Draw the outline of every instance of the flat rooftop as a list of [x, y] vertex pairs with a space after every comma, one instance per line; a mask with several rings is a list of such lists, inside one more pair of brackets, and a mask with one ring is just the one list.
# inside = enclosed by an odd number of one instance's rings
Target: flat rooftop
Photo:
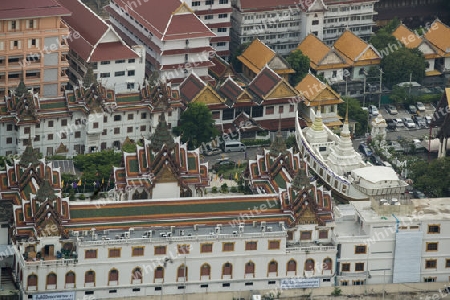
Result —
[[[240, 233], [245, 234], [259, 234], [264, 233], [268, 235], [272, 233], [276, 235], [286, 234], [286, 230], [284, 222], [279, 223], [273, 222], [268, 223], [255, 221], [242, 225], [237, 224], [233, 226], [227, 222], [218, 226], [217, 225], [211, 226], [205, 225], [183, 226], [146, 227], [137, 227], [126, 230], [118, 230], [114, 229], [106, 230], [95, 230], [95, 228], [88, 230], [78, 231], [78, 236], [85, 242], [93, 241], [112, 240], [134, 239], [151, 238], [154, 240], [183, 237], [198, 236], [215, 236], [216, 234], [225, 235], [234, 235], [238, 236]], [[76, 231], [69, 231], [69, 237], [75, 237]]]

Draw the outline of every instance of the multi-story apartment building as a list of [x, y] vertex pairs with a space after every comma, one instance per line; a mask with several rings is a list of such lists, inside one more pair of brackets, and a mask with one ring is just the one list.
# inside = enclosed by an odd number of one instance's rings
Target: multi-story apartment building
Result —
[[120, 149], [122, 144], [127, 138], [133, 141], [148, 137], [156, 129], [159, 115], [164, 112], [169, 127], [177, 125], [181, 105], [177, 91], [173, 93], [169, 87], [157, 87], [144, 86], [139, 92], [123, 94], [116, 94], [111, 90], [96, 85], [93, 90], [76, 87], [74, 91], [67, 90], [64, 97], [43, 101], [30, 95], [23, 97], [8, 97], [5, 102], [0, 103], [1, 117], [0, 137], [3, 142], [0, 151], [0, 155], [22, 153], [31, 140], [32, 144], [44, 155], [52, 155], [57, 154], [71, 156], [76, 154], [114, 148]]
[[136, 92], [143, 85], [145, 76], [145, 56], [146, 52], [144, 46], [140, 45], [136, 45], [131, 48], [126, 44], [110, 25], [98, 16], [79, 0], [58, 0], [63, 6], [72, 12], [72, 16], [63, 16], [63, 21], [70, 29], [71, 35], [78, 37], [68, 41], [70, 50], [68, 57], [70, 63], [69, 74], [70, 82], [72, 86], [77, 86], [84, 78], [89, 68], [93, 68], [94, 77], [106, 87], [112, 89], [117, 93], [128, 91]]
[[279, 54], [284, 55], [290, 53], [298, 44], [302, 40], [303, 29], [302, 22], [307, 22], [302, 17], [303, 7], [298, 6], [299, 4], [294, 0], [270, 1], [242, 0], [232, 0], [233, 12], [231, 21], [232, 23], [231, 46], [233, 52], [238, 46], [252, 41], [256, 37]]
[[373, 17], [376, 13], [374, 9], [374, 4], [378, 0], [343, 0], [335, 1], [327, 0], [301, 1], [285, 0], [276, 2], [248, 0], [235, 0], [233, 4], [232, 27], [232, 49], [236, 49], [241, 44], [252, 41], [256, 37], [280, 54], [286, 55], [296, 48], [299, 43], [311, 32], [330, 46], [346, 28], [366, 40], [370, 37], [374, 23]]
[[61, 96], [68, 79], [66, 72], [69, 64], [66, 58], [69, 49], [66, 40], [69, 36], [69, 28], [60, 20], [64, 16], [69, 16], [71, 12], [53, 0], [37, 0], [28, 2], [18, 1], [1, 1], [0, 6], [0, 96], [9, 95], [8, 91], [17, 87], [22, 77], [27, 86], [40, 96], [45, 98]]
[[211, 38], [210, 43], [212, 47], [216, 50], [216, 54], [226, 60], [228, 60], [230, 55], [230, 43], [231, 21], [231, 15], [232, 11], [231, 4], [231, 0], [203, 0], [199, 1], [191, 0], [186, 1], [195, 13], [216, 35], [215, 37]]
[[216, 36], [194, 13], [185, 2], [174, 0], [165, 1], [163, 6], [156, 0], [132, 2], [133, 6], [124, 0], [112, 0], [110, 5], [106, 8], [110, 15], [110, 21], [114, 28], [129, 45], [145, 45], [147, 53], [147, 74], [155, 73], [157, 78], [176, 84], [181, 83], [193, 71], [205, 80], [209, 81], [213, 79], [208, 75], [208, 67], [213, 66], [210, 60], [215, 54], [215, 50], [210, 46], [211, 38]]
[[374, 5], [380, 0], [361, 0], [357, 1], [353, 0], [340, 0], [336, 1], [328, 0], [324, 0], [327, 7], [327, 9], [324, 14], [323, 27], [323, 41], [328, 45], [332, 45], [345, 30], [347, 29], [351, 31], [362, 39], [366, 41], [369, 39], [372, 34], [375, 23], [374, 18], [377, 13], [374, 9]]

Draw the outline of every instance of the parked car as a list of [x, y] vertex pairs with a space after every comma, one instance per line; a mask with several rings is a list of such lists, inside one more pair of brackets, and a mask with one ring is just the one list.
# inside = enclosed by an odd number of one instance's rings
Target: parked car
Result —
[[403, 122], [406, 127], [410, 129], [412, 129], [416, 128], [416, 124], [414, 122], [411, 118], [403, 118]]
[[409, 113], [413, 115], [417, 114], [417, 110], [416, 106], [412, 105], [408, 105], [407, 109]]
[[430, 125], [432, 121], [432, 117], [430, 116], [425, 116], [425, 120], [427, 125], [430, 126]]
[[212, 168], [216, 172], [220, 170], [231, 169], [235, 167], [236, 163], [228, 158], [217, 159], [218, 162], [213, 165]]
[[222, 150], [219, 148], [212, 148], [204, 152], [204, 155], [209, 156], [217, 155], [218, 154], [222, 153]]
[[388, 113], [392, 115], [394, 115], [398, 114], [398, 112], [395, 106], [393, 105], [386, 105], [385, 108]]
[[417, 109], [421, 112], [425, 112], [426, 110], [426, 109], [425, 105], [421, 102], [417, 102], [416, 105]]
[[373, 153], [371, 149], [364, 143], [361, 143], [358, 148], [360, 152], [364, 154], [366, 157], [370, 157]]
[[392, 149], [396, 152], [404, 152], [404, 148], [401, 145], [401, 144], [396, 141], [388, 141], [387, 143], [387, 147], [388, 149]]
[[391, 130], [395, 130], [396, 128], [396, 124], [393, 119], [387, 119], [385, 120], [387, 124], [387, 129]]
[[373, 116], [378, 116], [379, 112], [376, 106], [372, 105], [371, 104], [368, 108], [369, 114]]
[[426, 198], [425, 194], [423, 192], [416, 190], [414, 190], [413, 193], [413, 197], [416, 198], [421, 199]]
[[412, 117], [413, 121], [417, 124], [418, 128], [427, 128], [427, 126], [425, 118], [421, 116], [415, 115], [413, 116]]
[[396, 125], [396, 128], [404, 127], [405, 126], [402, 120], [403, 119], [398, 118], [397, 119], [393, 119], [393, 121]]
[[425, 152], [427, 149], [422, 143], [419, 139], [414, 139], [413, 138], [412, 143], [414, 146], [416, 151], [419, 152]]

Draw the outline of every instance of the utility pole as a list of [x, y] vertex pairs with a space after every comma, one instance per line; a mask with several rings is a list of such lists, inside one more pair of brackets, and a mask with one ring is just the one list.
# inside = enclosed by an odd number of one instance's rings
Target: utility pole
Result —
[[378, 109], [381, 109], [381, 104], [382, 88], [382, 76], [383, 72], [381, 68], [380, 69], [380, 86], [379, 93], [380, 91], [379, 98], [379, 102]]

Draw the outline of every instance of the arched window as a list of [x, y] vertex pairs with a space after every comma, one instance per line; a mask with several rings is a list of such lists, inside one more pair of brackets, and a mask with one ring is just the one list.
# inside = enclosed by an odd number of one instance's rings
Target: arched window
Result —
[[86, 271], [85, 274], [85, 283], [95, 283], [95, 272], [90, 270], [91, 271]]
[[209, 264], [206, 263], [201, 266], [200, 271], [201, 276], [206, 276], [210, 277], [211, 272], [211, 268]]
[[113, 281], [115, 281], [113, 282], [118, 281], [118, 270], [116, 269], [111, 269], [109, 272], [109, 282]]
[[65, 278], [65, 283], [66, 285], [71, 284], [75, 284], [75, 273], [72, 271], [70, 271], [66, 273]]
[[52, 285], [56, 285], [57, 283], [57, 275], [55, 273], [51, 273], [47, 275], [47, 286]]
[[142, 269], [138, 267], [137, 267], [132, 270], [132, 283], [135, 280], [141, 281], [142, 283]]
[[327, 271], [332, 271], [332, 259], [330, 258], [325, 258], [323, 261], [323, 271], [329, 270]]
[[226, 275], [228, 276], [232, 276], [232, 271], [233, 267], [231, 263], [228, 262], [224, 264], [222, 268], [222, 277]]
[[28, 287], [37, 287], [37, 275], [32, 274], [34, 275], [29, 275], [28, 278]]
[[276, 274], [278, 271], [278, 263], [274, 260], [273, 260], [269, 263], [268, 268], [268, 272], [271, 273], [275, 272]]
[[293, 259], [292, 259], [288, 261], [287, 266], [287, 271], [290, 272], [296, 272], [297, 270], [297, 264], [295, 260]]
[[315, 263], [313, 259], [307, 259], [305, 262], [305, 271], [314, 271], [314, 267]]
[[183, 264], [178, 267], [177, 277], [177, 281], [181, 278], [187, 278], [185, 279], [187, 282], [188, 267]]
[[249, 262], [245, 264], [245, 274], [252, 274], [254, 275], [255, 270], [255, 266], [253, 262], [249, 261]]
[[160, 266], [161, 267], [157, 267], [155, 270], [155, 279], [163, 279], [164, 277], [164, 268]]

